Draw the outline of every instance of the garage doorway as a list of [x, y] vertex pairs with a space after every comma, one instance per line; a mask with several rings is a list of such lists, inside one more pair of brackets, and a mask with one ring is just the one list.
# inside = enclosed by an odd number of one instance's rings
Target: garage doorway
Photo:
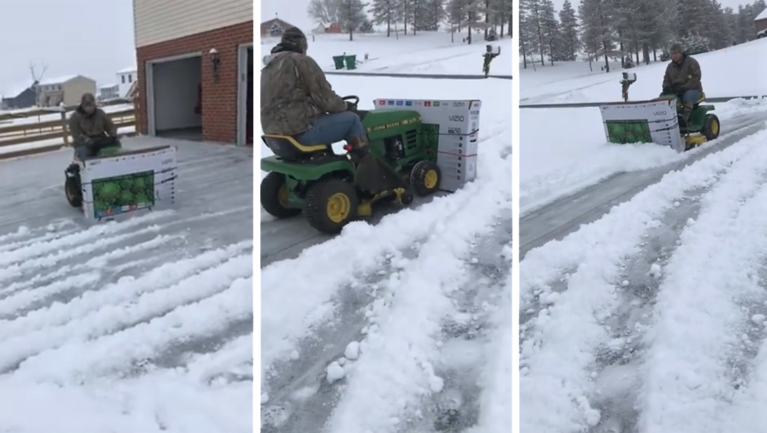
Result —
[[198, 53], [147, 62], [147, 99], [148, 131], [149, 135], [197, 141], [202, 141], [202, 112], [201, 107], [202, 55]]
[[238, 96], [237, 119], [237, 145], [248, 145], [252, 146], [254, 142], [254, 72], [254, 48], [252, 44], [248, 44], [239, 46]]

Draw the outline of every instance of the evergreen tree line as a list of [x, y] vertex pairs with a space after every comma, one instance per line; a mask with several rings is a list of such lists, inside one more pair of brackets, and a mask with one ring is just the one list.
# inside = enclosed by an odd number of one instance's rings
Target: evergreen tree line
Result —
[[659, 51], [663, 60], [667, 60], [667, 48], [675, 42], [681, 42], [691, 54], [714, 50], [749, 41], [755, 38], [754, 20], [767, 6], [764, 0], [757, 0], [750, 4], [738, 6], [737, 12], [729, 7], [723, 8], [717, 0], [580, 0], [577, 14], [570, 0], [565, 0], [561, 10], [557, 12], [552, 0], [520, 0], [520, 53], [523, 57], [523, 67], [527, 68], [528, 62], [539, 62], [544, 65], [548, 62], [577, 60], [578, 54], [584, 54], [589, 61], [604, 58], [605, 68], [609, 73], [609, 58], [620, 58], [623, 64], [657, 61]]
[[[478, 29], [483, 30], [486, 36], [491, 28], [501, 29], [498, 36], [511, 35], [512, 9], [512, 0], [372, 0], [368, 3], [358, 0], [311, 0], [307, 11], [310, 18], [319, 22], [339, 23], [345, 33], [349, 33], [351, 41], [355, 32], [371, 32], [374, 25], [386, 25], [388, 38], [400, 28], [404, 34], [415, 34], [419, 31], [435, 31], [440, 29], [443, 24], [447, 24], [452, 31], [468, 30], [469, 35], [467, 39], [471, 44], [471, 34]], [[371, 13], [369, 18], [366, 8]]]

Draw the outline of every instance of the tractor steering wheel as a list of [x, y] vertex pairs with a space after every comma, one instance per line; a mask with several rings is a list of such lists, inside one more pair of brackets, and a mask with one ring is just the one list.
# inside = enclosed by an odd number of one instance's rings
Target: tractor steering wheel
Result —
[[341, 98], [342, 100], [347, 101], [351, 100], [355, 101], [352, 103], [356, 106], [358, 105], [359, 101], [360, 98], [358, 96], [354, 95], [349, 95]]

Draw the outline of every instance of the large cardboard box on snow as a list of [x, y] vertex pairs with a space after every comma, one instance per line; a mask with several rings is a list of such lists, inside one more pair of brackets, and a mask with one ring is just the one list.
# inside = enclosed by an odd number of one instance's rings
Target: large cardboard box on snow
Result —
[[85, 161], [80, 173], [83, 197], [83, 211], [86, 219], [98, 221], [114, 219], [121, 215], [143, 211], [159, 210], [170, 207], [175, 201], [175, 182], [177, 175], [176, 148], [171, 145], [157, 148], [124, 151], [116, 156], [97, 158]]
[[375, 110], [413, 110], [419, 112], [423, 125], [434, 125], [438, 135], [438, 156], [437, 163], [442, 173], [442, 181], [439, 189], [453, 192], [476, 178], [476, 160], [478, 152], [478, 142], [481, 101], [477, 100], [400, 100], [399, 99], [375, 99], [374, 104]]
[[680, 133], [675, 101], [664, 100], [600, 106], [606, 138], [609, 143], [623, 144], [640, 143], [654, 143], [670, 147], [682, 153], [685, 146]]

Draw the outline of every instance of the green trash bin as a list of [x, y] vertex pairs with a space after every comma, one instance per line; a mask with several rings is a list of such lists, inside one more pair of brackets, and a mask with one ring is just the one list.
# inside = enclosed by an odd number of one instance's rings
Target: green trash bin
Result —
[[337, 70], [342, 69], [344, 68], [344, 64], [345, 56], [341, 55], [343, 56], [334, 56], [333, 58], [335, 65], [335, 69]]
[[345, 57], [345, 60], [346, 68], [350, 70], [356, 69], [356, 55], [349, 55]]

